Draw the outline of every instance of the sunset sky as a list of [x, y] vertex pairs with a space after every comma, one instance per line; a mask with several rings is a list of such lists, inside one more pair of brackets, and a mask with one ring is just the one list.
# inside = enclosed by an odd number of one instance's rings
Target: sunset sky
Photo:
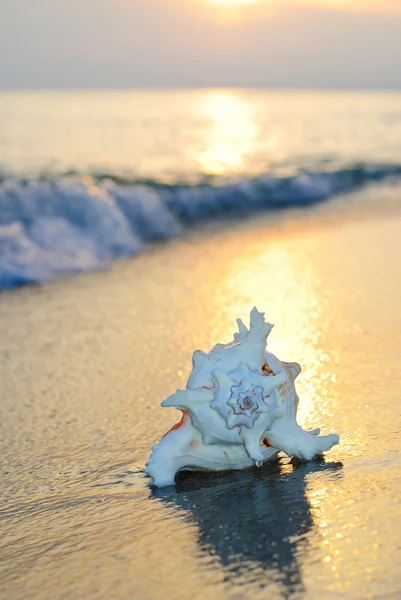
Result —
[[401, 88], [401, 0], [219, 0], [0, 0], [0, 88], [133, 88], [215, 86], [288, 88]]

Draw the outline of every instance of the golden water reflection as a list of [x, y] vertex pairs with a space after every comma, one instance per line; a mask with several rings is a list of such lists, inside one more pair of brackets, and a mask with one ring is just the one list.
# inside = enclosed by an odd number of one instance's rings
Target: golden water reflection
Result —
[[264, 246], [256, 245], [235, 256], [230, 262], [222, 284], [222, 297], [230, 297], [230, 303], [222, 302], [222, 320], [224, 329], [213, 334], [220, 340], [230, 339], [236, 318], [241, 315], [246, 323], [251, 308], [255, 305], [262, 311], [268, 306], [267, 320], [271, 320], [276, 326], [269, 339], [269, 348], [283, 360], [297, 360], [304, 370], [296, 383], [300, 398], [299, 417], [302, 424], [308, 427], [317, 427], [321, 425], [325, 417], [332, 416], [333, 390], [336, 380], [334, 366], [339, 357], [335, 349], [328, 351], [320, 341], [329, 327], [325, 315], [328, 310], [328, 300], [319, 284], [319, 279], [315, 269], [316, 262], [311, 257], [296, 254], [284, 239], [274, 245]]
[[198, 158], [200, 170], [208, 174], [221, 175], [238, 171], [244, 168], [247, 163], [247, 159], [252, 152], [254, 144], [259, 132], [259, 126], [253, 113], [252, 104], [246, 101], [240, 93], [232, 92], [213, 91], [204, 93], [199, 99], [199, 115], [206, 120], [206, 132], [203, 146], [200, 151]]

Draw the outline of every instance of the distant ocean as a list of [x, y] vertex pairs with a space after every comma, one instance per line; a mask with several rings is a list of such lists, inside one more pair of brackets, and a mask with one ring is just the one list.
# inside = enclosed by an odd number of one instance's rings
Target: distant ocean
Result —
[[261, 211], [308, 205], [329, 200], [333, 196], [390, 177], [401, 177], [401, 92], [287, 92], [231, 90], [184, 90], [180, 91], [0, 92], [0, 289], [47, 281], [59, 275], [102, 268], [114, 259], [139, 253], [151, 242], [170, 239], [207, 220], [243, 217]]

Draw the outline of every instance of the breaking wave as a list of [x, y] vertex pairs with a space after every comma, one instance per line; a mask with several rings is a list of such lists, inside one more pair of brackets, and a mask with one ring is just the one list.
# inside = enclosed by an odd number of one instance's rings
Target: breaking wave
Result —
[[25, 284], [45, 282], [61, 275], [103, 268], [114, 259], [138, 254], [150, 243], [169, 239], [206, 220], [248, 216], [258, 211], [305, 206], [324, 201], [333, 196], [394, 175], [401, 175], [401, 166], [358, 165], [336, 171], [303, 173], [289, 177], [277, 177], [265, 176], [223, 185], [164, 185], [157, 182], [137, 183], [122, 183], [107, 177], [93, 178], [62, 177], [48, 181], [38, 179], [24, 180], [9, 177], [0, 182], [0, 290]]

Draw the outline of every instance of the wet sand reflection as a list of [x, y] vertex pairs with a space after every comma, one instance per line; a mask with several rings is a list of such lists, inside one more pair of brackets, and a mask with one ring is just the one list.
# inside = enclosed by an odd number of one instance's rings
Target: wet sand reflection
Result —
[[342, 464], [338, 462], [327, 463], [321, 460], [307, 463], [275, 461], [262, 468], [243, 472], [231, 472], [224, 475], [198, 474], [186, 473], [181, 475], [175, 489], [155, 489], [152, 493], [152, 498], [186, 513], [183, 517], [195, 523], [199, 529], [198, 544], [201, 553], [218, 557], [225, 572], [225, 578], [239, 584], [255, 584], [261, 589], [275, 582], [280, 586], [285, 597], [289, 597], [295, 592], [304, 591], [301, 566], [309, 544], [308, 535], [315, 526], [306, 491], [309, 474], [331, 471], [334, 478], [341, 476]]

